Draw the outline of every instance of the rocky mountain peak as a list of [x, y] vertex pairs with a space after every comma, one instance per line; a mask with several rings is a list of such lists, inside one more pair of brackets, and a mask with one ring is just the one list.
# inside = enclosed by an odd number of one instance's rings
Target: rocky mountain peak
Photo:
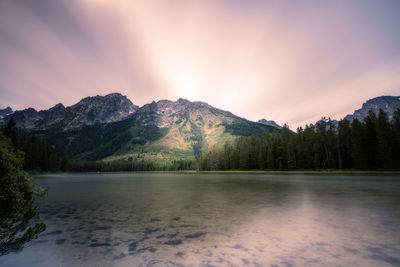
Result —
[[74, 105], [67, 108], [71, 110], [86, 108], [91, 108], [95, 107], [100, 108], [107, 106], [106, 108], [110, 110], [115, 109], [119, 109], [124, 112], [129, 112], [137, 110], [139, 106], [135, 106], [127, 97], [122, 95], [118, 93], [114, 93], [103, 96], [98, 95], [93, 97], [88, 97], [84, 98]]
[[[369, 111], [371, 111], [377, 115], [378, 115], [380, 108], [388, 115], [388, 119], [392, 121], [394, 113], [397, 109], [400, 109], [400, 96], [380, 96], [370, 99], [363, 103], [361, 108], [354, 111], [354, 113], [346, 115], [345, 118], [351, 122], [356, 118], [360, 121], [364, 121], [364, 120], [368, 115]], [[337, 130], [339, 122], [338, 120], [332, 119], [331, 121], [334, 126]], [[318, 125], [322, 123], [325, 123], [324, 119], [318, 121], [315, 125]]]
[[46, 111], [47, 113], [48, 111], [49, 115], [53, 115], [61, 112], [64, 112], [66, 108], [65, 108], [63, 104], [59, 103], [57, 104], [51, 108]]
[[61, 110], [65, 109], [64, 105], [61, 103], [59, 103], [57, 104], [48, 110]]
[[[83, 98], [77, 103], [71, 106], [67, 107], [60, 103], [47, 110], [42, 110], [38, 112], [32, 108], [26, 109], [21, 111], [17, 111], [3, 120], [5, 120], [9, 117], [14, 119], [18, 126], [28, 129], [42, 129], [57, 125], [65, 129], [69, 129], [82, 127], [84, 125], [91, 125], [97, 123], [107, 123], [123, 119], [137, 111], [139, 107], [133, 104], [127, 97], [117, 93], [113, 93], [103, 96], [96, 96]], [[5, 121], [2, 122], [4, 125]]]
[[114, 93], [102, 96], [87, 97], [83, 99], [76, 104], [66, 108], [68, 112], [72, 113], [76, 116], [68, 123], [67, 128], [73, 128], [78, 127], [82, 125], [90, 125], [96, 123], [106, 123], [120, 120], [125, 118], [131, 114], [137, 111], [139, 107], [133, 104], [127, 97], [122, 95], [118, 93]]
[[[175, 124], [184, 124], [193, 119], [203, 120], [200, 118], [209, 117], [215, 117], [220, 115], [227, 117], [227, 121], [231, 121], [231, 118], [236, 117], [232, 113], [215, 108], [203, 102], [197, 102], [199, 101], [192, 102], [186, 99], [180, 98], [175, 101], [166, 100], [162, 100], [145, 105], [138, 110], [137, 113], [142, 115], [136, 117], [139, 118], [146, 117], [147, 112], [153, 113], [153, 119], [149, 123], [155, 125], [159, 127], [169, 127]], [[215, 120], [214, 123], [218, 123]]]
[[398, 109], [400, 109], [400, 96], [381, 96], [379, 97], [373, 98], [368, 100], [364, 103], [360, 109], [353, 111], [355, 112], [351, 115], [347, 115], [345, 118], [351, 121], [355, 118], [356, 118], [361, 121], [362, 121], [368, 116], [368, 112], [371, 111], [378, 115], [380, 109], [381, 109], [386, 113], [387, 113], [389, 120], [392, 120], [394, 112]]
[[0, 118], [2, 118], [12, 113], [13, 111], [9, 105], [8, 107], [7, 107], [4, 109], [0, 109]]

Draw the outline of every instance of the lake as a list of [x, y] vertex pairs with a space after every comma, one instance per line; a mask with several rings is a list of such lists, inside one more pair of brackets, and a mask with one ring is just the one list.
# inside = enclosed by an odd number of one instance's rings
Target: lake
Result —
[[47, 225], [47, 230], [20, 252], [0, 257], [0, 266], [206, 266], [400, 266], [400, 176], [356, 175], [279, 175], [245, 174], [151, 173], [74, 174], [43, 175], [35, 177], [37, 184], [51, 188], [48, 196], [39, 202], [39, 210], [42, 218]]

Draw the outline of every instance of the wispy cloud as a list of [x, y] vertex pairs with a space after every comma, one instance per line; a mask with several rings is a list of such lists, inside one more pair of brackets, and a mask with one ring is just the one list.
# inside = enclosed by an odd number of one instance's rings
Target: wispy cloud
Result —
[[398, 32], [399, 22], [395, 19], [400, 9], [398, 2], [352, 1], [336, 1], [329, 3], [306, 1], [299, 4], [292, 1], [169, 1], [85, 0], [59, 1], [43, 0], [33, 1], [23, 0], [19, 1], [5, 0], [0, 3], [0, 106], [48, 108], [59, 101], [69, 105], [86, 96], [118, 91], [127, 95], [136, 104], [141, 105], [153, 100], [185, 98], [205, 101], [215, 106], [253, 120], [264, 117], [288, 124], [293, 128], [316, 120], [321, 116], [341, 117], [356, 108], [366, 99], [383, 94], [400, 94], [400, 38]]

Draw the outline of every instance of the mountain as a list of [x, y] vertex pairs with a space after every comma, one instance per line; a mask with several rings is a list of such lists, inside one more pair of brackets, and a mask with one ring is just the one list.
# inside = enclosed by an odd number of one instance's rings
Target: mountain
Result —
[[[46, 136], [47, 141], [58, 151], [67, 154], [72, 160], [105, 161], [112, 161], [122, 159], [132, 161], [149, 161], [166, 164], [175, 160], [187, 159], [191, 160], [208, 151], [214, 146], [221, 146], [227, 141], [232, 141], [241, 136], [249, 136], [254, 132], [260, 133], [281, 131], [282, 127], [271, 120], [262, 119], [257, 122], [253, 122], [237, 116], [229, 112], [211, 106], [203, 102], [192, 102], [185, 99], [179, 99], [175, 101], [166, 100], [154, 101], [141, 107], [134, 105], [127, 97], [117, 93], [103, 96], [86, 97], [74, 105], [67, 107], [60, 103], [47, 110], [36, 111], [32, 108], [14, 112], [0, 119], [0, 126], [4, 126], [12, 117], [17, 125], [33, 133]], [[362, 120], [367, 116], [369, 109], [376, 113], [382, 108], [391, 119], [396, 108], [400, 108], [400, 97], [388, 96], [383, 96], [368, 100], [361, 108], [345, 118], [355, 118]], [[332, 119], [333, 125], [337, 126], [338, 122]]]
[[[381, 96], [374, 98], [370, 99], [363, 103], [361, 108], [354, 111], [354, 113], [346, 115], [345, 118], [351, 122], [356, 118], [360, 121], [364, 121], [364, 119], [368, 116], [368, 112], [371, 111], [378, 115], [380, 108], [387, 114], [390, 122], [393, 118], [394, 112], [398, 109], [400, 109], [400, 96]], [[333, 126], [337, 129], [338, 125], [339, 125], [339, 121], [335, 119], [332, 119], [331, 122]], [[314, 124], [317, 125], [322, 123], [326, 123], [325, 117]], [[328, 129], [329, 127], [327, 124], [326, 128]]]
[[24, 128], [28, 130], [45, 130], [51, 127], [61, 128], [65, 130], [79, 128], [85, 125], [92, 125], [98, 123], [107, 123], [121, 120], [133, 113], [138, 109], [127, 97], [118, 93], [114, 93], [104, 96], [86, 97], [76, 104], [66, 108], [60, 103], [47, 110], [36, 111], [35, 109], [31, 108], [25, 109], [21, 111], [16, 111], [3, 120], [3, 125], [8, 120], [13, 118], [18, 127]]
[[4, 109], [0, 109], [0, 119], [3, 118], [8, 115], [12, 113], [14, 111], [11, 109], [12, 108], [8, 106], [8, 107]]
[[278, 125], [275, 121], [271, 120], [262, 119], [256, 122], [258, 122], [258, 123], [266, 125], [273, 127], [277, 129], [282, 129], [282, 126]]
[[241, 136], [250, 136], [253, 132], [257, 133], [279, 131], [274, 127], [249, 121], [233, 114], [213, 107], [203, 102], [192, 102], [182, 98], [176, 101], [162, 100], [145, 105], [139, 108], [133, 104], [126, 97], [119, 94], [112, 94], [106, 96], [86, 97], [75, 105], [65, 108], [62, 104], [58, 104], [51, 109], [38, 112], [31, 108], [16, 112], [3, 119], [3, 126], [11, 117], [16, 121], [17, 125], [37, 134], [45, 135], [48, 142], [54, 146], [56, 150], [68, 154], [72, 160], [99, 160], [112, 161], [120, 159], [127, 159], [133, 161], [145, 160], [165, 164], [174, 160], [187, 159], [194, 159], [214, 146], [220, 146], [226, 141], [232, 141]]
[[393, 119], [393, 115], [396, 110], [400, 108], [400, 96], [381, 96], [366, 101], [362, 106], [361, 108], [357, 110], [351, 115], [347, 115], [346, 118], [347, 119], [351, 121], [355, 118], [356, 118], [361, 121], [362, 121], [368, 116], [368, 112], [371, 111], [378, 115], [380, 109], [382, 109], [387, 114], [390, 121]]

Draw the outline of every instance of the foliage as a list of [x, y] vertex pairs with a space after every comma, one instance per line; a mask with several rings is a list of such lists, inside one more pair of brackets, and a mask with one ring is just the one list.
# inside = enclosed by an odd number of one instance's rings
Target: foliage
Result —
[[129, 157], [128, 159], [118, 160], [106, 162], [104, 161], [95, 162], [91, 161], [79, 161], [71, 162], [69, 166], [69, 170], [76, 172], [107, 172], [130, 171], [153, 171], [160, 170], [165, 171], [188, 170], [192, 170], [196, 168], [196, 162], [193, 160], [173, 160], [169, 163], [160, 165], [156, 162], [150, 160], [146, 160], [142, 158], [135, 158]]
[[43, 197], [46, 191], [35, 186], [31, 178], [22, 170], [24, 153], [15, 149], [12, 145], [10, 140], [0, 133], [0, 255], [13, 251], [21, 249], [24, 244], [37, 237], [40, 232], [44, 231], [46, 227], [44, 223], [39, 222], [39, 216], [34, 202], [36, 197]]
[[203, 134], [202, 132], [196, 124], [191, 121], [190, 122], [190, 126], [191, 124], [190, 130], [191, 128], [191, 134], [192, 134], [190, 138], [193, 143], [192, 144], [193, 151], [196, 158], [200, 157], [202, 153], [202, 148], [204, 140]]

